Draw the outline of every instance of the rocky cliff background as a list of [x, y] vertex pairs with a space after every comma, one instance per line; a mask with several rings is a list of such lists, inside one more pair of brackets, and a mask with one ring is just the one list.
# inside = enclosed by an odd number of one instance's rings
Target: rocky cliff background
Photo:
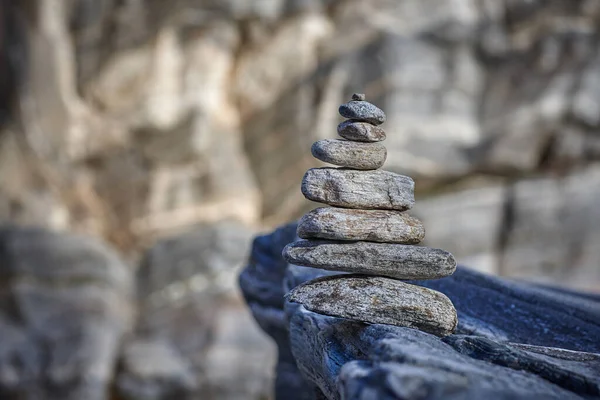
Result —
[[[274, 347], [258, 331], [235, 294], [235, 276], [247, 253], [252, 234], [295, 219], [314, 206], [300, 195], [299, 182], [306, 169], [319, 165], [310, 155], [310, 145], [317, 139], [336, 136], [337, 108], [354, 92], [362, 92], [388, 114], [388, 169], [413, 176], [418, 186], [416, 215], [426, 223], [426, 244], [452, 251], [459, 262], [490, 273], [556, 283], [585, 290], [600, 291], [600, 1], [594, 0], [85, 0], [0, 0], [0, 222], [87, 235], [107, 243], [125, 260], [123, 284], [117, 291], [132, 311], [123, 330], [112, 330], [118, 348], [105, 362], [107, 387], [123, 398], [157, 398], [178, 389], [190, 394], [209, 388], [220, 398], [259, 398], [268, 394]], [[162, 371], [145, 371], [146, 357], [173, 361]], [[165, 372], [170, 378], [144, 378]], [[25, 244], [13, 253], [28, 254]], [[32, 245], [40, 238], [17, 241]], [[54, 246], [43, 246], [51, 254]]]

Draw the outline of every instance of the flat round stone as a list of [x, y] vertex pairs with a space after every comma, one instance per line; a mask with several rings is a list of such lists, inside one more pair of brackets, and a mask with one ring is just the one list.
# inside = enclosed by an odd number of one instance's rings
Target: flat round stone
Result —
[[448, 276], [454, 273], [456, 269], [456, 261], [450, 253], [444, 250], [420, 246], [384, 243], [364, 242], [350, 242], [323, 240], [300, 240], [287, 245], [282, 252], [284, 258], [291, 264], [329, 270], [371, 275], [381, 275], [399, 279], [416, 280], [436, 279]]
[[382, 128], [368, 123], [352, 120], [346, 120], [339, 124], [337, 128], [337, 131], [340, 136], [348, 140], [360, 142], [378, 142], [386, 139], [386, 133]]
[[423, 224], [417, 219], [407, 214], [396, 211], [382, 210], [366, 210], [346, 209], [330, 207], [323, 207], [312, 210], [301, 218], [297, 230], [298, 237], [305, 239], [319, 239], [380, 242], [385, 243], [416, 244], [424, 239], [425, 231]]
[[387, 150], [381, 143], [359, 143], [345, 140], [331, 139], [325, 139], [314, 143], [311, 150], [314, 157], [324, 162], [340, 166], [362, 170], [373, 170], [382, 167], [385, 162], [387, 155]]
[[340, 105], [339, 110], [340, 115], [349, 119], [367, 122], [376, 125], [380, 125], [386, 121], [386, 116], [384, 112], [376, 106], [366, 101], [353, 101]]
[[413, 328], [442, 337], [452, 334], [456, 328], [458, 321], [456, 311], [451, 301], [443, 294], [430, 289], [386, 278], [355, 275], [340, 275], [331, 277], [319, 278], [298, 286], [286, 295], [288, 301], [295, 302], [303, 305], [306, 309], [315, 313], [374, 324], [385, 324]]
[[411, 208], [414, 204], [414, 181], [409, 177], [382, 170], [368, 171], [362, 171], [339, 168], [314, 168], [308, 170], [302, 181], [301, 190], [305, 197], [310, 200], [344, 208], [369, 209], [385, 209], [403, 211]]

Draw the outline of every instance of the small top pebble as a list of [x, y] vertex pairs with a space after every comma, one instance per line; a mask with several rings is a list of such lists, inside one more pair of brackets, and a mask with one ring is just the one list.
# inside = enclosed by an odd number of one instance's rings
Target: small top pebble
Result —
[[352, 96], [352, 101], [365, 101], [366, 97], [365, 94], [354, 93]]

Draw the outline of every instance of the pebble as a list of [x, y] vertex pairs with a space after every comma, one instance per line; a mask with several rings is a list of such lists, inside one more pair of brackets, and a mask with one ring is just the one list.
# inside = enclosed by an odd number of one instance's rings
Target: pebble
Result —
[[344, 104], [339, 107], [339, 112], [344, 118], [366, 122], [376, 125], [380, 125], [386, 121], [386, 116], [384, 112], [376, 106], [366, 101], [357, 101], [353, 100]]
[[302, 181], [301, 190], [306, 198], [313, 201], [346, 208], [369, 209], [385, 209], [403, 211], [411, 208], [414, 204], [414, 181], [409, 177], [386, 171], [377, 170], [373, 171], [361, 171], [338, 168], [314, 168], [308, 170]]
[[456, 269], [456, 261], [452, 255], [444, 250], [420, 246], [385, 243], [366, 242], [362, 241], [352, 242], [321, 240], [300, 240], [287, 245], [282, 252], [284, 258], [291, 264], [329, 270], [372, 275], [381, 275], [399, 279], [418, 280], [435, 279], [452, 275]]
[[417, 244], [425, 238], [425, 230], [421, 221], [407, 214], [396, 211], [380, 210], [363, 210], [322, 207], [313, 210], [302, 217], [298, 226], [297, 233], [300, 238], [307, 239], [318, 239], [364, 241], [379, 242], [384, 243]]
[[385, 162], [387, 155], [387, 150], [381, 143], [359, 143], [351, 141], [334, 139], [326, 139], [315, 142], [311, 148], [312, 154], [315, 158], [330, 164], [362, 170], [373, 170], [382, 167]]
[[457, 314], [451, 301], [443, 294], [423, 287], [407, 284], [396, 280], [378, 277], [355, 275], [338, 275], [314, 280], [296, 287], [286, 296], [289, 301], [301, 304], [308, 310], [321, 314], [374, 324], [385, 324], [413, 328], [442, 337], [453, 333], [457, 325]]
[[386, 139], [386, 133], [382, 128], [368, 123], [352, 120], [346, 120], [338, 125], [337, 131], [340, 136], [348, 140], [362, 142], [378, 142]]

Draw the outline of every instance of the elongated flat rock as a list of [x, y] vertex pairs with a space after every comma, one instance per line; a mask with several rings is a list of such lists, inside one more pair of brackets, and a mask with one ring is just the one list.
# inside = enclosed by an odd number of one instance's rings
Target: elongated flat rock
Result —
[[340, 115], [349, 119], [367, 122], [376, 125], [380, 125], [386, 121], [386, 115], [380, 108], [366, 101], [353, 101], [340, 105], [339, 110]]
[[376, 324], [384, 324], [415, 328], [439, 336], [447, 336], [454, 332], [458, 322], [456, 311], [451, 301], [443, 294], [432, 290], [391, 279], [356, 275], [343, 275], [317, 279], [301, 285], [292, 290], [287, 296], [287, 300], [302, 304], [306, 309], [321, 314]]
[[374, 170], [382, 167], [385, 162], [387, 155], [387, 150], [381, 143], [359, 143], [345, 140], [331, 139], [326, 139], [315, 142], [311, 149], [313, 156], [322, 161], [339, 166], [363, 170]]
[[305, 197], [310, 200], [344, 208], [371, 209], [386, 209], [403, 211], [411, 208], [414, 204], [414, 181], [409, 177], [386, 171], [362, 171], [333, 168], [314, 168], [307, 171], [302, 181], [301, 190]]
[[337, 128], [337, 131], [340, 136], [348, 140], [362, 142], [378, 142], [386, 139], [386, 133], [382, 128], [369, 123], [352, 120], [346, 120], [339, 124]]
[[452, 254], [440, 249], [418, 246], [369, 242], [352, 242], [321, 240], [300, 240], [289, 244], [285, 247], [282, 253], [285, 259], [291, 264], [329, 270], [372, 275], [381, 275], [399, 279], [411, 279], [421, 280], [441, 278], [451, 275], [456, 270], [456, 262]]
[[302, 217], [298, 226], [297, 233], [300, 238], [307, 239], [317, 238], [335, 240], [365, 241], [389, 243], [416, 244], [424, 240], [425, 232], [423, 224], [417, 219], [407, 214], [396, 211], [382, 210], [365, 210], [345, 209], [330, 207], [321, 207], [313, 210]]

